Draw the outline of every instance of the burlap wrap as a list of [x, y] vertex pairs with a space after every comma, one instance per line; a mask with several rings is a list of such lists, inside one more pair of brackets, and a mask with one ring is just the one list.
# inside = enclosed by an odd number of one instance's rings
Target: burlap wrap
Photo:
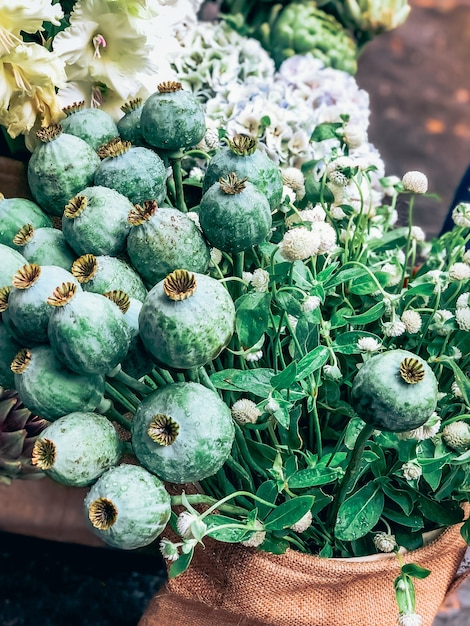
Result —
[[[400, 570], [395, 555], [387, 555], [372, 561], [324, 559], [292, 551], [280, 556], [234, 545], [207, 541], [205, 549], [198, 550], [189, 570], [169, 583], [151, 601], [138, 626], [367, 626], [394, 626], [397, 622], [397, 607], [395, 601], [393, 583]], [[455, 575], [466, 549], [459, 525], [448, 529], [427, 546], [404, 555], [404, 561], [416, 563], [431, 570], [429, 578], [416, 581], [417, 611], [423, 618], [423, 626], [431, 625], [447, 592], [456, 585]]]

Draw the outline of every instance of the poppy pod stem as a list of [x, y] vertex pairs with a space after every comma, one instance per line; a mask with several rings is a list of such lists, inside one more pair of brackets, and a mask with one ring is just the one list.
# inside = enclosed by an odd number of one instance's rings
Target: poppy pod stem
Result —
[[182, 212], [186, 214], [188, 210], [185, 201], [184, 197], [183, 180], [181, 164], [182, 156], [178, 154], [171, 158], [170, 159], [171, 164], [173, 173], [173, 177], [175, 185], [176, 203], [176, 208]]

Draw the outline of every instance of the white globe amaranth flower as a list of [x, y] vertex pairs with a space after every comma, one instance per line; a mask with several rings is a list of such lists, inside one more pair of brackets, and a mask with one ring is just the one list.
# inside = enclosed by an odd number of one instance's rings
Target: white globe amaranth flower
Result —
[[333, 226], [327, 222], [321, 221], [316, 223], [314, 228], [316, 233], [320, 236], [320, 244], [318, 250], [318, 254], [326, 254], [332, 250], [336, 245], [337, 241], [337, 237], [336, 232]]
[[460, 330], [470, 332], [470, 307], [462, 307], [456, 309], [455, 315], [455, 319], [458, 326]]
[[414, 439], [418, 441], [423, 441], [427, 439], [430, 439], [436, 435], [439, 431], [441, 427], [441, 420], [436, 412], [434, 412], [424, 425], [415, 429], [408, 431], [402, 432], [397, 434], [398, 438], [402, 440], [407, 440]]
[[311, 511], [308, 511], [304, 516], [290, 527], [290, 529], [298, 533], [302, 533], [306, 531], [312, 524], [313, 518]]
[[427, 176], [423, 173], [419, 171], [408, 171], [402, 178], [402, 183], [405, 190], [417, 194], [424, 194], [428, 189], [428, 181]]
[[462, 202], [455, 207], [452, 212], [452, 218], [455, 224], [460, 227], [469, 228], [470, 226], [470, 203]]
[[177, 560], [180, 556], [179, 551], [179, 544], [174, 543], [166, 538], [162, 538], [159, 544], [159, 549], [164, 559], [173, 562]]
[[396, 264], [387, 262], [381, 267], [381, 271], [386, 272], [390, 276], [387, 282], [387, 286], [394, 286], [401, 282], [402, 274], [402, 269]]
[[223, 254], [222, 254], [221, 250], [218, 249], [214, 247], [213, 246], [210, 250], [210, 264], [213, 266], [219, 265], [223, 258]]
[[342, 156], [328, 163], [326, 168], [327, 178], [334, 185], [338, 187], [345, 187], [350, 183], [352, 176], [352, 171], [355, 166], [354, 161], [350, 157]]
[[317, 222], [324, 222], [326, 215], [325, 211], [319, 203], [313, 207], [309, 209], [305, 209], [297, 212], [290, 215], [285, 218], [285, 224], [287, 228], [289, 228], [297, 224], [304, 222], [316, 223]]
[[188, 173], [188, 177], [197, 181], [200, 182], [202, 181], [205, 175], [205, 174], [202, 168], [198, 167], [194, 167], [190, 169]]
[[304, 176], [300, 169], [293, 167], [288, 167], [282, 170], [282, 177], [284, 185], [289, 187], [296, 192], [305, 192], [305, 185]]
[[453, 381], [453, 382], [451, 385], [451, 392], [455, 398], [463, 398], [463, 394], [457, 381]]
[[208, 149], [211, 150], [217, 150], [220, 146], [220, 141], [219, 134], [217, 128], [213, 127], [208, 127], [203, 138], [205, 142]]
[[469, 249], [467, 250], [466, 250], [462, 258], [462, 261], [467, 264], [470, 265], [470, 249]]
[[435, 312], [432, 323], [429, 325], [429, 329], [434, 332], [440, 335], [445, 336], [451, 332], [452, 328], [448, 326], [446, 328], [445, 323], [450, 319], [454, 318], [454, 315], [450, 310], [440, 309]]
[[399, 626], [422, 626], [422, 618], [419, 614], [413, 613], [409, 613], [407, 614], [400, 614], [397, 622]]
[[402, 335], [406, 331], [406, 327], [404, 323], [398, 318], [382, 324], [382, 329], [385, 336], [390, 337], [397, 337]]
[[321, 303], [321, 299], [319, 296], [313, 295], [312, 296], [308, 296], [301, 304], [301, 310], [306, 313], [311, 312], [320, 307]]
[[197, 534], [203, 536], [207, 528], [207, 526], [204, 521], [199, 518], [199, 516], [188, 511], [184, 511], [177, 517], [177, 531], [184, 539], [199, 539], [195, 535]]
[[452, 422], [444, 427], [442, 431], [442, 437], [444, 441], [449, 447], [458, 452], [466, 451], [470, 446], [470, 426], [465, 422], [460, 420], [458, 421]]
[[343, 139], [350, 149], [358, 148], [367, 142], [367, 134], [364, 128], [360, 125], [348, 122], [346, 123], [344, 128]]
[[462, 262], [457, 262], [450, 266], [448, 271], [450, 280], [455, 281], [462, 281], [470, 279], [470, 265]]
[[373, 337], [362, 337], [358, 339], [357, 344], [358, 348], [363, 351], [369, 353], [378, 351], [381, 347], [381, 343]]
[[395, 536], [389, 533], [383, 532], [377, 532], [373, 537], [373, 541], [375, 546], [377, 550], [381, 552], [388, 553], [393, 552], [397, 546], [397, 544]]
[[411, 239], [416, 241], [419, 242], [424, 242], [426, 238], [426, 237], [425, 233], [421, 227], [417, 226], [412, 226], [410, 234]]
[[246, 547], [253, 547], [253, 548], [257, 547], [263, 543], [266, 537], [266, 532], [263, 525], [259, 520], [255, 520], [254, 525], [254, 532], [247, 540], [239, 542]]
[[263, 351], [261, 350], [252, 351], [252, 352], [248, 351], [243, 353], [243, 358], [248, 362], [256, 362], [260, 360], [263, 356]]
[[250, 282], [253, 276], [253, 274], [252, 272], [244, 271], [242, 273], [242, 280], [247, 283], [251, 283]]
[[270, 275], [267, 271], [261, 268], [254, 269], [254, 271], [250, 280], [251, 285], [252, 285], [254, 290], [258, 292], [267, 292], [269, 288]]
[[289, 261], [304, 260], [317, 254], [321, 244], [321, 240], [319, 234], [304, 227], [298, 227], [290, 230], [285, 233], [279, 245], [279, 249], [282, 256]]
[[339, 365], [330, 365], [328, 364], [323, 367], [324, 376], [328, 379], [335, 381], [338, 381], [342, 379], [342, 374], [341, 369], [337, 366]]
[[262, 413], [254, 402], [246, 398], [241, 398], [234, 403], [231, 408], [231, 413], [233, 418], [239, 425], [243, 425], [249, 423], [255, 424]]
[[280, 405], [279, 404], [275, 399], [270, 396], [267, 401], [264, 407], [264, 409], [267, 413], [272, 414], [273, 414], [280, 409]]
[[411, 462], [404, 463], [401, 468], [404, 478], [409, 481], [413, 480], [417, 480], [421, 477], [422, 473], [422, 469], [420, 465], [416, 462], [410, 461]]
[[456, 302], [456, 308], [465, 308], [470, 306], [470, 292], [465, 292], [461, 294], [460, 294]]
[[401, 318], [402, 322], [405, 324], [406, 330], [409, 334], [414, 334], [419, 332], [422, 326], [422, 320], [421, 316], [418, 312], [411, 310], [407, 310], [402, 313]]

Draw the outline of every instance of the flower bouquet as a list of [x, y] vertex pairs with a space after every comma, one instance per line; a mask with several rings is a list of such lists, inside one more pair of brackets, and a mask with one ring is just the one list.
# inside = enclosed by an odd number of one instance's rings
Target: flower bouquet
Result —
[[[254, 555], [266, 555], [265, 588], [284, 558], [316, 558], [334, 568], [338, 560], [388, 553], [390, 589], [401, 626], [422, 623], [415, 604], [415, 582], [419, 593], [430, 571], [405, 554], [419, 554], [428, 533], [454, 527], [438, 552], [450, 559], [446, 573], [435, 560], [444, 594], [462, 556], [464, 541], [455, 545], [468, 497], [470, 426], [469, 344], [470, 206], [462, 203], [453, 210], [454, 229], [429, 243], [412, 221], [414, 198], [427, 193], [427, 179], [421, 172], [408, 172], [401, 178], [385, 176], [379, 154], [367, 141], [367, 101], [350, 76], [307, 55], [286, 60], [277, 71], [258, 45], [221, 25], [202, 25], [185, 34], [186, 50], [169, 64], [181, 80], [163, 80], [149, 97], [127, 101], [117, 122], [102, 109], [72, 104], [63, 123], [40, 127], [27, 168], [33, 202], [13, 197], [0, 201], [0, 292], [1, 386], [15, 390], [24, 406], [49, 423], [34, 440], [32, 464], [59, 483], [88, 489], [83, 510], [93, 532], [111, 546], [130, 550], [158, 542], [189, 620], [187, 592], [204, 600], [200, 624], [212, 600], [220, 623], [289, 623], [293, 614], [269, 615], [265, 606], [248, 607], [251, 596], [231, 581], [238, 602], [221, 602], [232, 596], [215, 585], [235, 563], [248, 575], [258, 563]], [[305, 624], [322, 623], [332, 612], [332, 598], [322, 617], [313, 617], [310, 602]], [[205, 589], [185, 583], [193, 571]], [[233, 37], [243, 41], [230, 58]], [[201, 50], [214, 51], [206, 65]], [[460, 530], [468, 539], [467, 521]]]

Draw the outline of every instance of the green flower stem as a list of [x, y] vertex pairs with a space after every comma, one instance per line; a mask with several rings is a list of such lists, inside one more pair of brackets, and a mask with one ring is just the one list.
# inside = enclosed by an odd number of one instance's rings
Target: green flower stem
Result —
[[131, 443], [129, 442], [123, 442], [122, 445], [122, 453], [125, 454], [129, 454], [135, 456], [134, 454], [134, 450]]
[[105, 387], [105, 394], [109, 396], [114, 401], [122, 405], [126, 409], [134, 414], [137, 407], [138, 403], [135, 404], [129, 401], [123, 394], [107, 381], [106, 380]]
[[[402, 288], [406, 277], [406, 272], [408, 265], [409, 256], [411, 245], [412, 222], [412, 218], [415, 195], [411, 195], [408, 210], [408, 231], [406, 247], [405, 254], [405, 258], [402, 271], [401, 280], [399, 284], [400, 288]], [[413, 269], [411, 266], [411, 271]]]
[[248, 489], [255, 491], [255, 488], [252, 476], [248, 472], [240, 463], [233, 458], [233, 456], [229, 456], [225, 462], [226, 466], [244, 483]]
[[238, 446], [240, 454], [249, 467], [259, 475], [267, 479], [269, 476], [265, 469], [258, 465], [254, 460], [251, 455], [248, 449], [245, 437], [239, 425], [234, 421], [236, 442]]
[[141, 398], [137, 397], [134, 393], [123, 384], [116, 381], [107, 381], [113, 386], [114, 390], [120, 393], [122, 397], [125, 397], [129, 403], [133, 405], [136, 409], [138, 407], [141, 401]]
[[335, 496], [328, 518], [328, 526], [333, 530], [335, 526], [339, 510], [347, 495], [351, 483], [359, 467], [363, 451], [369, 438], [375, 430], [373, 426], [366, 424], [362, 429], [358, 436], [345, 473], [339, 486], [339, 490]]
[[[274, 504], [246, 491], [236, 491], [217, 501], [211, 497], [203, 494], [185, 495], [185, 496], [190, 504], [207, 504], [211, 506], [199, 516], [202, 519], [217, 510], [223, 510], [222, 507], [227, 508], [226, 504], [229, 500], [243, 496], [244, 496], [271, 508], [275, 508]], [[178, 506], [183, 505], [182, 496], [171, 496], [171, 506]], [[246, 510], [239, 507], [235, 507], [231, 506], [246, 514]]]
[[171, 374], [166, 370], [162, 368], [157, 367], [153, 369], [153, 373], [157, 373], [165, 382], [164, 384], [173, 384], [175, 381]]
[[212, 158], [211, 155], [206, 152], [202, 150], [196, 149], [191, 149], [184, 153], [185, 158], [188, 157], [200, 158], [204, 159], [208, 161]]
[[159, 372], [155, 369], [153, 369], [151, 373], [150, 371], [149, 378], [150, 378], [160, 387], [167, 385], [168, 383]]
[[149, 375], [145, 375], [143, 378], [144, 383], [153, 391], [157, 389], [159, 387], [158, 386], [154, 380]]
[[200, 366], [198, 370], [199, 377], [200, 383], [215, 392], [218, 393], [217, 389], [216, 389], [211, 380], [204, 366]]
[[420, 339], [415, 349], [415, 353], [419, 354], [426, 336], [427, 331], [437, 311], [440, 307], [442, 292], [441, 287], [437, 284], [437, 291], [438, 289], [437, 295], [433, 309], [431, 314], [426, 321], [420, 333]]
[[130, 432], [131, 426], [131, 420], [122, 415], [112, 406], [105, 414], [107, 418], [117, 423]]
[[112, 379], [124, 384], [127, 387], [139, 393], [145, 395], [147, 395], [153, 390], [145, 384], [127, 374], [121, 369], [115, 374], [108, 377], [112, 378]]
[[[317, 406], [317, 394], [311, 396], [313, 401], [312, 406], [312, 418], [309, 425], [311, 431], [310, 436], [315, 436], [316, 446], [316, 451], [320, 459], [323, 453], [322, 450], [322, 435], [319, 416]], [[314, 449], [312, 440], [311, 450]]]
[[[213, 497], [202, 494], [186, 494], [185, 497], [191, 505], [210, 505], [217, 504], [211, 511], [217, 509], [222, 512], [235, 515], [241, 515], [246, 516], [248, 511], [244, 508], [231, 504], [218, 504], [218, 501]], [[179, 506], [183, 505], [183, 501], [182, 496], [171, 496], [171, 506]]]
[[166, 183], [167, 190], [167, 194], [165, 199], [170, 206], [175, 206], [176, 202], [176, 189], [174, 181], [172, 177], [168, 177]]
[[176, 203], [176, 208], [182, 212], [186, 214], [188, 210], [185, 202], [183, 184], [183, 180], [181, 163], [182, 157], [178, 155], [178, 157], [169, 159], [171, 164], [173, 172], [173, 178], [175, 183]]

